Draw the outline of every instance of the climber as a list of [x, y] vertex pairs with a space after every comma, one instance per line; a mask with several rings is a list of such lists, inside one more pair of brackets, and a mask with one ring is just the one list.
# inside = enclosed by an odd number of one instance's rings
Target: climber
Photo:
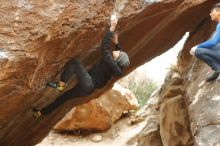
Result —
[[216, 30], [213, 36], [209, 40], [198, 45], [194, 47], [190, 50], [190, 54], [195, 56], [207, 64], [212, 68], [213, 72], [206, 78], [206, 82], [210, 82], [216, 80], [219, 82], [220, 82], [220, 75], [219, 77], [220, 71], [220, 32], [220, 3], [216, 3], [218, 4], [215, 4], [210, 14], [212, 21], [214, 21], [218, 22], [217, 27], [216, 25]]
[[[85, 68], [77, 59], [73, 59], [68, 62], [67, 63], [64, 68], [64, 71], [62, 72], [60, 81], [56, 82], [49, 82], [47, 85], [58, 90], [64, 90], [67, 82], [74, 73], [75, 73], [78, 79], [79, 83], [73, 88], [67, 91], [63, 94], [58, 97], [55, 101], [40, 110], [33, 108], [33, 115], [35, 118], [39, 118], [43, 115], [47, 115], [56, 109], [65, 102], [71, 99], [78, 97], [86, 96], [92, 93], [96, 89], [103, 88], [101, 87], [105, 86], [112, 76], [118, 76], [122, 75], [122, 69], [129, 66], [130, 62], [128, 56], [125, 52], [121, 51], [121, 48], [118, 41], [118, 33], [114, 33], [117, 24], [117, 20], [114, 16], [111, 19], [111, 26], [105, 35], [102, 41], [101, 50], [101, 60], [97, 63], [87, 72]], [[110, 50], [110, 45], [111, 41], [114, 44], [116, 49], [113, 51]]]

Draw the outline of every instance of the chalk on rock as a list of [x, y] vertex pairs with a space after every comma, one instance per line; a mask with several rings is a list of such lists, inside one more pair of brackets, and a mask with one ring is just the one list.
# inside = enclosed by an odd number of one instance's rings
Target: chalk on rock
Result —
[[113, 21], [117, 20], [117, 16], [115, 12], [111, 15], [111, 21]]
[[92, 139], [93, 142], [100, 142], [102, 140], [102, 136], [99, 134], [97, 134], [93, 136]]

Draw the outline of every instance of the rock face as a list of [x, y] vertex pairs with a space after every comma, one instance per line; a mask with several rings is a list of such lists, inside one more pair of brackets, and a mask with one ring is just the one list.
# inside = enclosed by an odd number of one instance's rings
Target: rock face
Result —
[[85, 130], [89, 130], [102, 131], [106, 130], [111, 127], [112, 124], [121, 117], [123, 113], [129, 110], [133, 110], [137, 108], [138, 104], [137, 100], [130, 90], [124, 88], [118, 84], [115, 84], [113, 88], [100, 97], [89, 102], [85, 104], [78, 106], [74, 108], [55, 126], [54, 130], [59, 131], [64, 131]]
[[172, 78], [168, 80], [158, 92], [152, 97], [150, 99], [145, 109], [144, 116], [148, 121], [147, 125], [138, 136], [137, 142], [138, 140], [138, 146], [149, 146], [153, 145], [158, 146], [174, 146], [178, 145], [185, 146], [189, 146], [193, 144], [193, 140], [190, 129], [189, 125], [189, 121], [186, 104], [184, 98], [182, 90], [182, 86], [183, 80], [176, 76], [172, 76]]
[[[209, 83], [205, 83], [205, 78], [211, 71], [209, 67], [200, 61], [190, 56], [189, 53], [190, 48], [202, 41], [208, 38], [214, 29], [215, 25], [208, 20], [206, 20], [190, 34], [183, 48], [178, 57], [178, 61], [176, 67], [171, 69], [163, 86], [154, 98], [157, 106], [148, 106], [152, 103], [148, 103], [145, 113], [149, 113], [148, 110], [154, 111], [148, 115], [153, 115], [155, 120], [149, 122], [146, 127], [138, 136], [138, 146], [147, 145], [153, 141], [161, 142], [162, 146], [175, 146], [179, 145], [184, 146], [209, 146], [220, 145], [220, 125], [219, 118], [220, 102], [218, 84], [217, 82]], [[149, 125], [156, 125], [154, 129], [153, 128], [154, 136], [149, 130]], [[160, 145], [160, 144], [155, 143], [151, 145]]]
[[220, 143], [220, 100], [219, 83], [214, 82], [212, 83], [205, 83], [204, 80], [206, 78], [207, 74], [211, 72], [210, 68], [206, 65], [200, 62], [200, 63], [195, 64], [194, 68], [199, 68], [194, 72], [192, 74], [192, 82], [189, 83], [189, 87], [187, 88], [187, 92], [189, 96], [189, 102], [190, 100], [189, 109], [190, 122], [192, 132], [195, 137], [195, 141], [196, 145], [202, 146], [211, 145], [219, 145]]
[[[187, 59], [186, 51], [188, 52], [191, 44], [192, 45], [198, 41], [203, 40], [203, 36], [208, 38], [216, 26], [212, 24], [208, 21], [202, 24], [201, 27], [196, 30], [194, 34], [192, 34], [185, 46], [184, 51], [180, 54], [179, 58], [179, 64], [182, 69], [181, 73], [184, 80], [183, 84], [184, 90], [186, 96], [184, 99], [186, 102], [189, 117], [191, 133], [192, 133], [194, 140], [194, 145], [198, 146], [215, 145], [220, 145], [220, 124], [219, 119], [220, 103], [219, 96], [218, 83], [215, 82], [211, 83], [205, 83], [205, 79], [207, 75], [212, 71], [206, 64], [201, 62], [201, 61], [194, 58], [192, 59]], [[188, 64], [187, 66], [183, 66], [184, 64]]]
[[141, 132], [137, 137], [137, 146], [163, 146], [160, 135], [159, 124], [159, 120], [158, 115], [159, 113], [157, 109], [158, 109], [159, 105], [159, 95], [158, 93], [153, 96], [150, 97], [148, 101], [144, 110], [137, 114], [138, 116], [136, 117], [143, 117], [147, 122], [147, 124]]
[[0, 70], [1, 68], [0, 77], [0, 116], [0, 145], [8, 146], [27, 145], [34, 145], [44, 138], [56, 123], [64, 117], [67, 112], [76, 106], [98, 97], [104, 92], [111, 88], [116, 79], [112, 80], [104, 89], [98, 90], [88, 97], [72, 100], [66, 103], [53, 113], [38, 122], [32, 118], [31, 110], [33, 106], [42, 107], [48, 104], [61, 93], [45, 87], [47, 81], [58, 80], [61, 71], [65, 63], [71, 58], [77, 56], [83, 63], [86, 67], [90, 68], [100, 57], [99, 50], [100, 41], [105, 31], [109, 21], [110, 14], [116, 9], [120, 12], [120, 19], [118, 28], [120, 31], [120, 42], [124, 49], [128, 52], [132, 64], [124, 73], [128, 73], [140, 65], [170, 48], [183, 36], [186, 31], [194, 31], [207, 17], [211, 6], [219, 0], [165, 0], [153, 4], [148, 1], [138, 0], [117, 0], [113, 1], [99, 0], [82, 0], [78, 1], [58, 0], [0, 0], [0, 14], [1, 18], [0, 25]]
[[193, 141], [192, 140], [192, 136], [189, 127], [189, 122], [186, 104], [185, 104], [184, 100], [184, 96], [181, 90], [181, 87], [177, 88], [174, 87], [179, 85], [173, 84], [174, 82], [173, 83], [165, 87], [168, 92], [164, 95], [165, 99], [161, 101], [159, 116], [160, 124], [159, 122], [160, 128], [160, 134], [162, 142], [164, 146], [173, 146], [177, 145], [188, 146], [192, 145]]

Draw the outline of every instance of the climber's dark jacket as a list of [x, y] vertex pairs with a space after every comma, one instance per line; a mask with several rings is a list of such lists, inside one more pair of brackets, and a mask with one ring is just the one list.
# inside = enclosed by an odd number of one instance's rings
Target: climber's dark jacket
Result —
[[[102, 41], [101, 50], [101, 56], [102, 54], [100, 61], [98, 62], [88, 71], [91, 77], [96, 88], [101, 88], [106, 85], [109, 80], [110, 80], [112, 76], [120, 76], [122, 73], [122, 67], [121, 69], [113, 58], [112, 53], [112, 52], [110, 49], [111, 37], [112, 39], [113, 32], [112, 32], [109, 30], [105, 35]], [[121, 48], [119, 44], [118, 44], [114, 47], [116, 47], [116, 50], [120, 50]]]

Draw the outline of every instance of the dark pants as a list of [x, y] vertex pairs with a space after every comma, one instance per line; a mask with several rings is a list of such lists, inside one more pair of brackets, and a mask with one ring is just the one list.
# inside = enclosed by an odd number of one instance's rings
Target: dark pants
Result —
[[195, 51], [195, 56], [207, 64], [215, 71], [220, 71], [220, 46], [218, 45], [212, 48], [197, 48]]
[[94, 85], [91, 77], [86, 70], [82, 64], [78, 61], [74, 59], [72, 59], [66, 64], [63, 72], [61, 76], [61, 81], [65, 82], [66, 83], [74, 73], [75, 73], [79, 81], [79, 83], [73, 88], [67, 91], [63, 94], [56, 98], [55, 101], [50, 104], [42, 109], [41, 112], [43, 115], [47, 115], [49, 114], [60, 106], [65, 102], [68, 100], [78, 97], [86, 96], [90, 94], [95, 90], [95, 86]]

